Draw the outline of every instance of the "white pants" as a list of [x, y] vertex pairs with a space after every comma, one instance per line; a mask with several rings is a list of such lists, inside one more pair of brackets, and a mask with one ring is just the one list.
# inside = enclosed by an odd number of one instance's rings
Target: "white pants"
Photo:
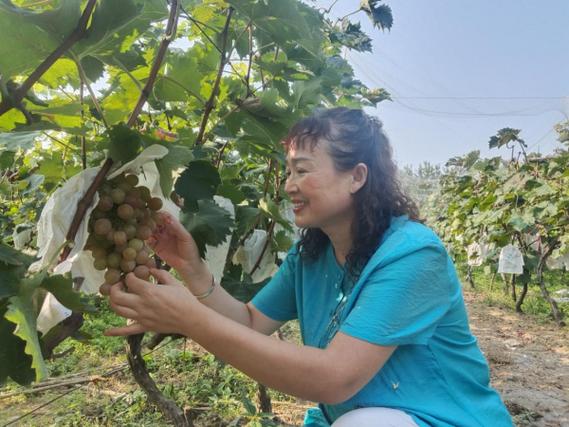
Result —
[[402, 411], [389, 408], [373, 407], [358, 409], [348, 412], [337, 419], [332, 425], [332, 427], [417, 427], [417, 425], [409, 415]]

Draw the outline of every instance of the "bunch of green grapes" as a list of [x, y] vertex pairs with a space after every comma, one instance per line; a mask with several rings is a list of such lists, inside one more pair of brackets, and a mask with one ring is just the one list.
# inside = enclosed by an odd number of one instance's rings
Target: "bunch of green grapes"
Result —
[[91, 214], [89, 225], [89, 236], [84, 249], [90, 250], [94, 259], [94, 267], [101, 271], [105, 270], [105, 284], [113, 284], [121, 280], [128, 273], [133, 272], [137, 277], [147, 280], [150, 276], [150, 269], [156, 267], [152, 252], [145, 242], [151, 236], [160, 221], [157, 213], [162, 207], [162, 200], [152, 196], [148, 188], [143, 186], [138, 186], [138, 179], [136, 175], [128, 175], [122, 174], [110, 180], [105, 181], [98, 191], [100, 199], [98, 204]]

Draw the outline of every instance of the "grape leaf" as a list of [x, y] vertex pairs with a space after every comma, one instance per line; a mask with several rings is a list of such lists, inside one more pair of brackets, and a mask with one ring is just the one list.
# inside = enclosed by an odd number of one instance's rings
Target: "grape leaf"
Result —
[[197, 200], [210, 199], [216, 194], [217, 188], [221, 182], [218, 171], [209, 161], [203, 160], [197, 160], [190, 163], [175, 183], [175, 189], [176, 193], [183, 197], [185, 208], [190, 211], [196, 211], [198, 208]]
[[34, 147], [36, 138], [40, 135], [40, 132], [20, 132], [4, 133], [0, 133], [0, 151], [16, 151], [19, 149], [26, 150], [30, 149]]
[[181, 222], [192, 235], [198, 247], [201, 256], [204, 257], [206, 252], [205, 245], [216, 246], [221, 244], [230, 233], [234, 223], [229, 212], [216, 204], [211, 200], [197, 200], [198, 212], [192, 212], [182, 211], [180, 218]]
[[16, 328], [14, 334], [25, 342], [24, 353], [32, 357], [32, 366], [35, 371], [36, 382], [47, 377], [47, 368], [42, 353], [37, 330], [37, 325], [36, 321], [37, 315], [33, 305], [33, 296], [35, 291], [47, 275], [43, 271], [33, 276], [22, 280], [18, 290], [18, 295], [12, 296], [9, 300], [8, 308], [4, 317], [9, 321], [15, 324]]
[[23, 385], [31, 383], [35, 377], [35, 373], [32, 367], [32, 357], [24, 352], [27, 343], [14, 334], [16, 325], [4, 318], [8, 308], [8, 302], [5, 300], [0, 303], [0, 341], [2, 344], [0, 347], [0, 384], [4, 383], [9, 376], [19, 384]]
[[112, 127], [110, 131], [109, 157], [115, 162], [120, 162], [125, 163], [134, 159], [138, 153], [142, 143], [140, 136], [136, 131], [129, 129], [126, 125], [121, 123]]
[[192, 151], [188, 148], [180, 145], [162, 144], [169, 149], [168, 154], [164, 157], [155, 161], [157, 167], [160, 175], [160, 184], [163, 194], [168, 197], [172, 190], [173, 184], [173, 172], [180, 167], [187, 165], [193, 160], [193, 156]]
[[81, 294], [73, 289], [73, 283], [72, 279], [61, 275], [54, 275], [46, 278], [41, 284], [42, 288], [52, 293], [58, 301], [66, 307], [76, 312], [86, 312], [84, 311], [94, 312], [95, 308], [87, 304], [83, 299]]

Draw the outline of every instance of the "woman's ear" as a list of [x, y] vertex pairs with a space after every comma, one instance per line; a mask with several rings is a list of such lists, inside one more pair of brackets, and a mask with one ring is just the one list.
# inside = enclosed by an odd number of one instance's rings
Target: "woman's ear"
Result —
[[350, 190], [353, 195], [362, 188], [365, 184], [367, 180], [368, 170], [367, 166], [363, 163], [358, 163], [352, 170], [351, 174], [352, 176], [352, 181]]

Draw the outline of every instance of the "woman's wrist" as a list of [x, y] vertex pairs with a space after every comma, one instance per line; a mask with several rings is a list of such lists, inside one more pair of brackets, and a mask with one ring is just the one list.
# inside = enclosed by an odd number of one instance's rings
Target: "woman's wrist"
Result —
[[203, 265], [196, 269], [185, 269], [183, 272], [179, 271], [179, 272], [183, 281], [186, 285], [189, 290], [195, 295], [201, 295], [206, 292], [211, 288], [212, 280], [213, 275], [212, 274], [203, 262]]

